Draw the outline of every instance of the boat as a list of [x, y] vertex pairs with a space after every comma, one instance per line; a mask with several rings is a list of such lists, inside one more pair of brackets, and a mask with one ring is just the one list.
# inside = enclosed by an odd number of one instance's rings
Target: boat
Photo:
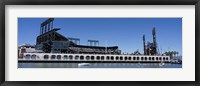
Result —
[[91, 64], [89, 63], [79, 63], [78, 66], [89, 66]]
[[163, 62], [159, 63], [159, 66], [164, 66], [165, 64], [166, 63]]

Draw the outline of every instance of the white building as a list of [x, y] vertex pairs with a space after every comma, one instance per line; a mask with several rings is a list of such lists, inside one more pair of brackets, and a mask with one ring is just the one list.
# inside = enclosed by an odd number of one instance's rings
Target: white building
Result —
[[43, 53], [43, 51], [39, 50], [35, 50], [35, 46], [34, 45], [24, 44], [22, 46], [21, 44], [18, 48], [18, 57], [21, 58], [23, 57], [23, 53]]

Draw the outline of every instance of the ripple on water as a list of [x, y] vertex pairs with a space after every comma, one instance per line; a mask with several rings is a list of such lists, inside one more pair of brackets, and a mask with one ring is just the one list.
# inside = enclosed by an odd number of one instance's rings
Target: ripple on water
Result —
[[78, 66], [79, 63], [18, 63], [18, 68], [182, 68], [182, 64], [174, 64], [166, 63], [165, 65], [161, 66], [160, 67], [159, 63], [90, 63], [90, 65], [86, 66]]

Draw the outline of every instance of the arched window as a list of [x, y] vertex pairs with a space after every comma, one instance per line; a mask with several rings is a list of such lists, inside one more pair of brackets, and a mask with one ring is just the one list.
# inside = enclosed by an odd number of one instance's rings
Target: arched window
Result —
[[139, 57], [137, 57], [137, 60], [139, 60]]
[[86, 56], [86, 60], [90, 60], [90, 56]]
[[141, 60], [144, 60], [144, 57], [141, 57]]
[[68, 56], [66, 55], [64, 55], [64, 59], [68, 59]]
[[55, 59], [56, 57], [57, 56], [53, 55], [52, 54], [51, 59]]
[[123, 60], [123, 58], [124, 57], [120, 56], [120, 60]]
[[111, 56], [111, 60], [114, 60], [114, 58], [115, 57]]
[[44, 55], [44, 59], [49, 59], [49, 55]]
[[115, 59], [118, 60], [119, 60], [119, 57], [117, 55]]
[[104, 56], [101, 56], [101, 60], [104, 60]]
[[163, 57], [163, 60], [165, 60], [165, 57]]
[[131, 57], [127, 58], [130, 60], [131, 60]]
[[91, 56], [91, 60], [94, 60], [94, 56]]
[[30, 54], [27, 54], [25, 57], [26, 60], [30, 60]]
[[36, 60], [36, 55], [35, 54], [31, 56], [32, 61], [33, 60]]
[[97, 60], [100, 60], [100, 56], [97, 56]]
[[133, 57], [133, 60], [136, 60], [136, 57]]
[[156, 57], [157, 62], [158, 61], [158, 57]]
[[57, 59], [61, 59], [61, 55], [57, 55]]
[[84, 56], [80, 56], [80, 60], [83, 60], [84, 58]]
[[78, 54], [77, 56], [76, 54], [75, 59], [78, 60], [79, 58]]
[[129, 58], [125, 57], [125, 61], [126, 60]]
[[73, 58], [73, 56], [71, 55], [69, 55], [69, 59], [72, 60]]
[[149, 61], [151, 61], [151, 57], [149, 57]]
[[147, 59], [147, 57], [145, 57], [145, 62]]
[[153, 56], [152, 58], [153, 62], [155, 59]]
[[163, 58], [161, 57], [158, 59], [161, 60]]
[[109, 60], [111, 58], [108, 56], [106, 56], [106, 59]]

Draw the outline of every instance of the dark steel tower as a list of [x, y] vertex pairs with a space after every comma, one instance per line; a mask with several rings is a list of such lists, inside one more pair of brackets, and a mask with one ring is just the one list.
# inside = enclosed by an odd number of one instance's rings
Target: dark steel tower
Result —
[[145, 38], [145, 34], [143, 34], [143, 41], [144, 51], [144, 55], [146, 55], [146, 49]]
[[154, 26], [152, 31], [153, 39], [153, 43], [154, 49], [154, 53], [157, 54], [157, 46], [156, 37], [156, 33], [155, 28]]

